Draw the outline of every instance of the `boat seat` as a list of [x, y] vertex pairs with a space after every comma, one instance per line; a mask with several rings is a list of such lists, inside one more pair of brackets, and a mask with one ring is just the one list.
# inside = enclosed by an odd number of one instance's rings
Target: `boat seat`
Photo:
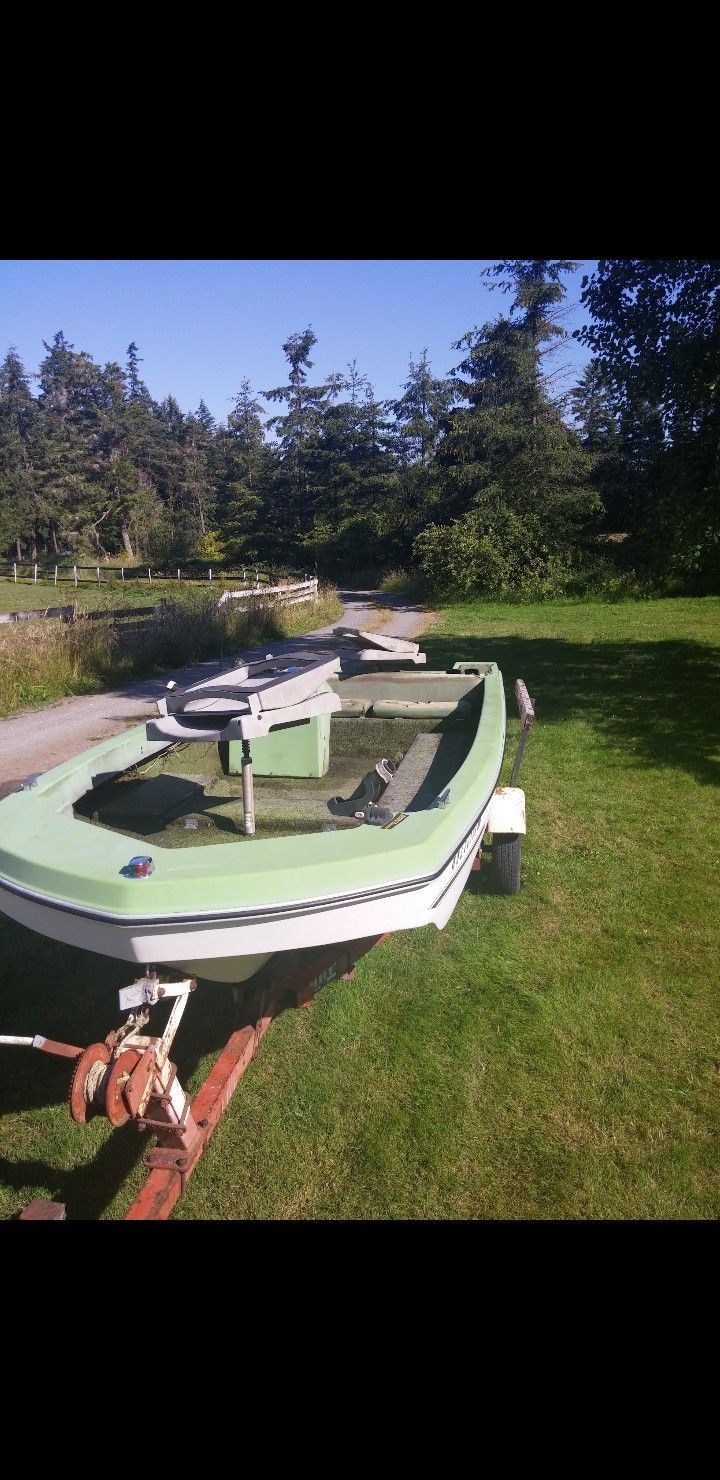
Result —
[[184, 689], [168, 685], [168, 696], [158, 701], [159, 717], [146, 725], [147, 739], [232, 741], [267, 735], [270, 730], [341, 710], [341, 699], [328, 689], [326, 680], [339, 671], [339, 659], [333, 656], [320, 660], [303, 653], [293, 653], [283, 657], [242, 664], [235, 669]]
[[432, 731], [416, 736], [380, 798], [380, 805], [388, 807], [395, 813], [408, 810], [417, 811], [432, 807], [464, 760], [468, 747], [467, 736]]
[[443, 736], [438, 733], [416, 735], [393, 776], [382, 794], [381, 801], [383, 807], [388, 807], [395, 813], [407, 810], [422, 788], [437, 754]]
[[371, 633], [357, 628], [345, 626], [338, 626], [333, 629], [335, 636], [358, 647], [371, 648], [376, 648], [381, 651], [388, 651], [401, 656], [412, 656], [417, 654], [419, 650], [418, 644], [406, 639], [393, 638], [380, 633]]
[[409, 662], [417, 666], [426, 664], [426, 655], [420, 652], [418, 644], [406, 639], [393, 638], [380, 633], [370, 633], [361, 629], [343, 626], [333, 628], [334, 634], [341, 646], [348, 650], [352, 662], [361, 665], [376, 665], [382, 663], [391, 663], [395, 664]]

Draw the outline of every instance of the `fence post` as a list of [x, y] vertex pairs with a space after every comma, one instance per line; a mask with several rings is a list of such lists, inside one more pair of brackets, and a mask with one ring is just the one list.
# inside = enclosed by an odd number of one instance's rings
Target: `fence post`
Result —
[[58, 567], [56, 563], [54, 570], [54, 585], [57, 586], [58, 576]]
[[210, 567], [208, 573], [209, 582], [213, 581], [212, 580], [212, 570]]
[[148, 580], [150, 584], [151, 582], [151, 571], [149, 567], [148, 569]]
[[178, 568], [177, 571], [177, 580], [180, 581], [180, 568]]
[[14, 581], [17, 582], [17, 564], [13, 562], [13, 567]]
[[100, 569], [98, 565], [96, 568], [97, 582], [99, 586], [100, 584]]
[[34, 583], [37, 583], [37, 563], [35, 563], [34, 568]]
[[77, 569], [76, 565], [73, 566], [74, 578], [74, 584], [76, 588], [78, 584]]
[[125, 579], [124, 570], [124, 566], [122, 566], [121, 569], [121, 575], [122, 583], [124, 584]]
[[259, 575], [257, 570], [256, 568], [255, 575], [255, 582], [257, 588], [259, 585]]

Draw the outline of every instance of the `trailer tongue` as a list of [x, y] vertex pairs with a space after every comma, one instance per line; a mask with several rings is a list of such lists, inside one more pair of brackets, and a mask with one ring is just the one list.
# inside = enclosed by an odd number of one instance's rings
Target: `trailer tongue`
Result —
[[[149, 1175], [125, 1217], [129, 1221], [164, 1221], [180, 1198], [242, 1076], [251, 1063], [270, 1024], [287, 1007], [309, 1005], [318, 990], [333, 980], [351, 980], [356, 962], [385, 937], [379, 935], [324, 949], [301, 949], [276, 955], [255, 977], [250, 991], [236, 990], [236, 1000], [243, 1002], [251, 1020], [232, 1034], [192, 1102], [178, 1080], [169, 1053], [189, 997], [198, 983], [193, 979], [165, 983], [152, 971], [118, 992], [120, 1010], [131, 1009], [123, 1025], [86, 1049], [41, 1037], [0, 1036], [0, 1045], [29, 1047], [76, 1061], [70, 1087], [70, 1113], [75, 1123], [84, 1124], [95, 1115], [104, 1115], [115, 1128], [134, 1120], [139, 1130], [155, 1132], [156, 1144], [144, 1158]], [[36, 1199], [19, 1216], [26, 1221], [61, 1221], [67, 1217], [64, 1203]], [[173, 997], [174, 1003], [162, 1035], [146, 1034], [151, 1008]]]

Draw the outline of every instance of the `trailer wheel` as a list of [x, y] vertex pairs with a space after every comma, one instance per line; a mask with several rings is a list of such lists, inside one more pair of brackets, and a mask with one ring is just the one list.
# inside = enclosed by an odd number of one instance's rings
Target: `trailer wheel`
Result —
[[492, 851], [494, 883], [496, 892], [505, 895], [517, 894], [520, 889], [521, 855], [521, 846], [520, 835], [495, 833], [493, 837]]

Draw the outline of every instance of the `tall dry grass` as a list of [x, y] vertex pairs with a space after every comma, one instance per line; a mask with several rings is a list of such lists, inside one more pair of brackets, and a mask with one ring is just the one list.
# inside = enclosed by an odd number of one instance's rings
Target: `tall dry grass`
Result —
[[216, 596], [206, 592], [191, 592], [158, 608], [152, 617], [140, 622], [82, 621], [66, 624], [54, 621], [3, 625], [0, 631], [0, 714], [7, 715], [25, 707], [37, 706], [68, 695], [94, 692], [144, 673], [180, 667], [210, 657], [231, 657], [235, 652], [286, 636], [294, 636], [338, 619], [343, 607], [332, 588], [321, 593], [316, 603], [283, 609], [269, 600], [256, 602], [246, 611], [231, 601], [219, 607]]

